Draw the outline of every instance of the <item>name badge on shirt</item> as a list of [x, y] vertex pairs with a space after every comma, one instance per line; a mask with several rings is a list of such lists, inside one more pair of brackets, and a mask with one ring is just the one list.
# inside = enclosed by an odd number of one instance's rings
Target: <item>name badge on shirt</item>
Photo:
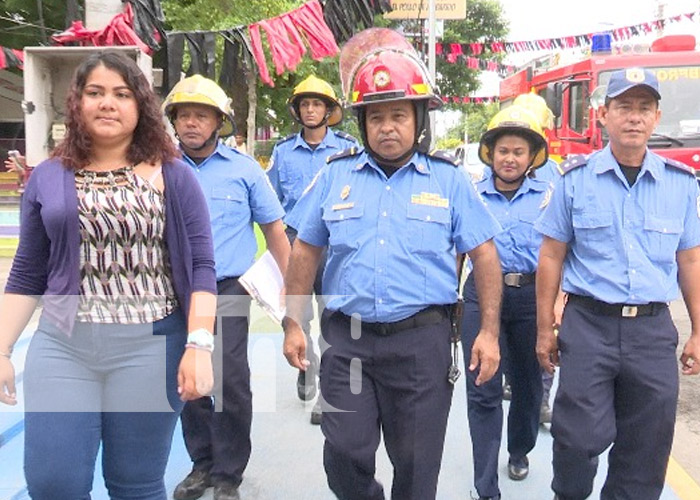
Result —
[[345, 203], [335, 204], [331, 207], [333, 211], [346, 210], [354, 207], [356, 203], [352, 202], [349, 202]]
[[411, 195], [411, 203], [421, 205], [444, 208], [448, 208], [449, 202], [447, 198], [441, 198], [439, 194], [435, 193], [430, 193], [422, 192], [419, 194], [415, 194]]

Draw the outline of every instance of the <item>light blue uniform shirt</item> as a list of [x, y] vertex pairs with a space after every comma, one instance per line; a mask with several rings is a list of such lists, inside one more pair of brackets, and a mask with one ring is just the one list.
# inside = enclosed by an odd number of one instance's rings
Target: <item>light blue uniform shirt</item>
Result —
[[330, 127], [321, 143], [313, 150], [303, 138], [300, 132], [289, 137], [277, 143], [273, 150], [267, 175], [286, 213], [285, 222], [289, 225], [288, 216], [306, 188], [321, 168], [325, 164], [328, 157], [348, 148], [358, 146], [357, 141], [349, 135], [341, 132], [335, 132]]
[[198, 166], [184, 153], [183, 158], [193, 169], [205, 196], [210, 216], [213, 238], [217, 280], [240, 276], [253, 264], [257, 248], [257, 244], [252, 223], [265, 224], [281, 219], [284, 212], [260, 165], [251, 157], [219, 143], [215, 151]]
[[476, 192], [465, 171], [444, 160], [418, 153], [389, 179], [365, 151], [358, 154], [334, 160], [322, 169], [297, 206], [301, 213], [298, 238], [315, 246], [330, 246], [322, 285], [325, 294], [333, 296], [327, 306], [332, 310], [339, 310], [347, 315], [359, 314], [364, 322], [394, 322], [415, 314], [429, 305], [454, 303], [457, 297], [456, 252], [467, 252], [490, 239], [501, 230], [499, 225]]
[[476, 184], [476, 189], [481, 195], [489, 210], [495, 217], [503, 228], [502, 232], [495, 236], [494, 240], [497, 247], [503, 272], [533, 273], [536, 271], [539, 251], [543, 237], [539, 232], [534, 229], [534, 223], [544, 209], [547, 198], [551, 195], [552, 187], [548, 181], [526, 177], [518, 191], [510, 201], [502, 194], [497, 191], [494, 185], [493, 178], [483, 180]]
[[668, 302], [678, 297], [676, 251], [700, 245], [700, 191], [693, 174], [665, 164], [664, 159], [648, 150], [635, 184], [630, 189], [609, 147], [590, 155], [587, 165], [575, 168], [564, 175], [554, 191], [550, 203], [535, 227], [544, 234], [569, 245], [564, 263], [562, 288], [566, 292], [590, 296], [609, 303], [642, 304], [652, 302]]

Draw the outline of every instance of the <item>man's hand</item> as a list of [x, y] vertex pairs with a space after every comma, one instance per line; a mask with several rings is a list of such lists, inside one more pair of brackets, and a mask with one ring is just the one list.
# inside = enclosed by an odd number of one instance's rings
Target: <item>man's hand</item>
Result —
[[700, 335], [691, 335], [684, 347], [680, 360], [682, 367], [682, 373], [685, 375], [697, 375], [700, 371]]
[[212, 355], [208, 350], [193, 348], [186, 348], [180, 362], [178, 373], [178, 392], [182, 401], [188, 401], [200, 398], [211, 393], [214, 385], [214, 379], [212, 361]]
[[283, 353], [289, 364], [294, 367], [304, 371], [306, 370], [310, 363], [305, 357], [306, 351], [306, 338], [300, 325], [296, 322], [287, 317], [283, 323], [285, 334], [283, 346]]
[[536, 353], [541, 367], [550, 374], [554, 374], [555, 367], [559, 365], [559, 355], [557, 338], [554, 331], [554, 326], [551, 327], [538, 329], [536, 348]]
[[472, 347], [470, 363], [468, 370], [473, 371], [479, 367], [479, 372], [475, 382], [477, 386], [481, 385], [491, 379], [497, 371], [500, 361], [500, 352], [498, 338], [491, 333], [481, 330], [477, 336]]

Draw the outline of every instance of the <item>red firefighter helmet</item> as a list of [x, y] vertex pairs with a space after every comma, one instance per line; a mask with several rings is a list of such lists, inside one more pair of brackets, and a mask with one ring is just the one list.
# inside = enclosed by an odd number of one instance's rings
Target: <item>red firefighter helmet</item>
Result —
[[353, 108], [367, 105], [376, 102], [383, 102], [408, 99], [413, 100], [428, 100], [428, 110], [438, 109], [444, 104], [436, 94], [425, 65], [413, 53], [391, 49], [380, 50], [367, 55], [356, 67], [352, 81], [352, 85], [346, 98], [348, 105]]

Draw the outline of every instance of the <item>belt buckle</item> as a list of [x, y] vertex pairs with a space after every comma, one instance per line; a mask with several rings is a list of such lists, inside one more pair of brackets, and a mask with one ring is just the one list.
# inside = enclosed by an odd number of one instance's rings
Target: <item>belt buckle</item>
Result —
[[625, 305], [624, 307], [623, 305], [621, 312], [621, 316], [627, 318], [633, 318], [637, 316], [638, 314], [638, 307], [636, 306]]
[[506, 273], [504, 276], [504, 283], [506, 286], [513, 287], [520, 287], [520, 280], [522, 276], [522, 273]]

